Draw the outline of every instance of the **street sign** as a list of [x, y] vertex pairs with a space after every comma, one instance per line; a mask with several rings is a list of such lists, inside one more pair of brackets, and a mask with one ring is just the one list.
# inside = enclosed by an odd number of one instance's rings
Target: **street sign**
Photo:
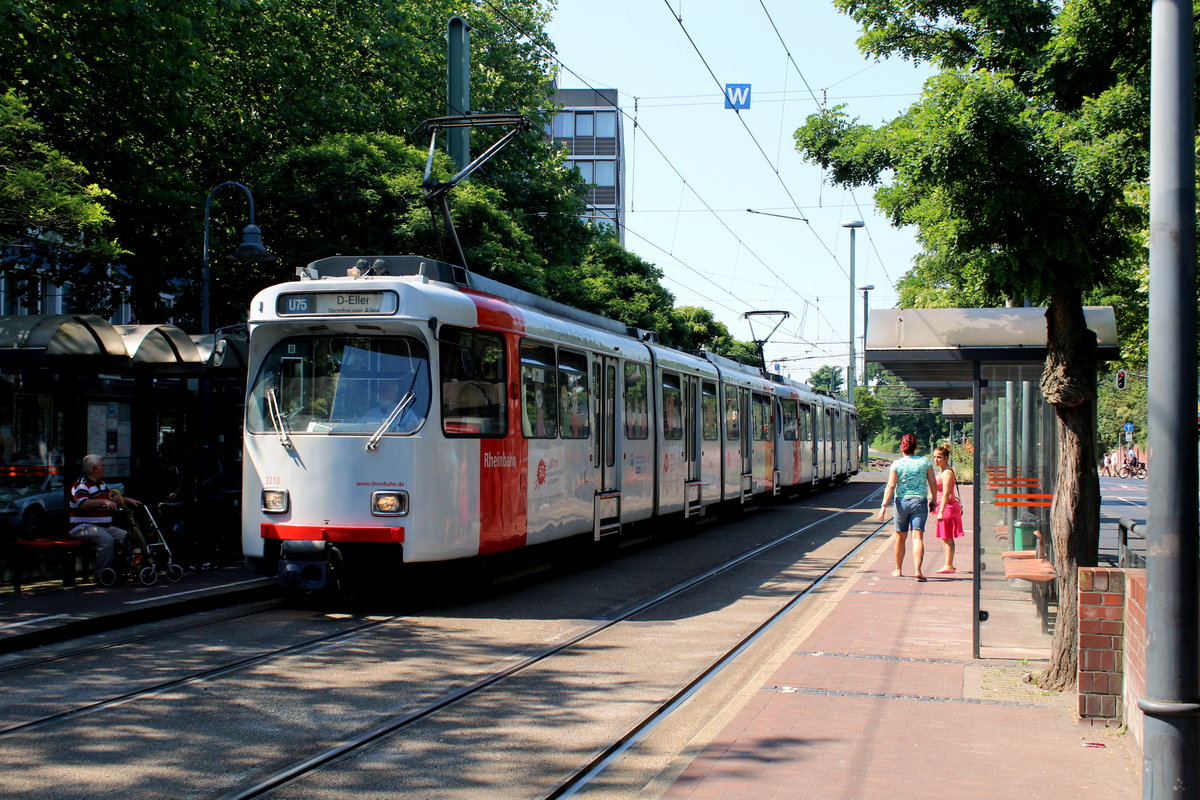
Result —
[[750, 108], [751, 92], [751, 84], [725, 84], [725, 109], [743, 110]]
[[1125, 441], [1128, 443], [1132, 443], [1133, 439], [1132, 433], [1131, 432], [1127, 432], [1125, 436]]
[[1124, 430], [1126, 434], [1130, 434], [1134, 431], [1134, 426], [1132, 422], [1128, 422], [1124, 424]]

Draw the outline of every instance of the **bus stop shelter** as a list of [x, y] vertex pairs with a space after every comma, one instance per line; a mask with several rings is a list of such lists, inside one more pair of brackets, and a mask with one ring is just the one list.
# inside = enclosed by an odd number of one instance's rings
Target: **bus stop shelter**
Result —
[[[975, 657], [1047, 657], [1057, 606], [1056, 581], [1006, 577], [1006, 564], [1017, 559], [1042, 557], [1053, 562], [1049, 514], [1056, 481], [1057, 418], [1039, 390], [1047, 349], [1046, 309], [1033, 307], [977, 309], [877, 309], [869, 312], [866, 359], [883, 367], [924, 398], [943, 400], [956, 421], [972, 421], [973, 544], [974, 648]], [[1097, 335], [1100, 361], [1118, 357], [1115, 315], [1111, 307], [1085, 307], [1086, 324]]]

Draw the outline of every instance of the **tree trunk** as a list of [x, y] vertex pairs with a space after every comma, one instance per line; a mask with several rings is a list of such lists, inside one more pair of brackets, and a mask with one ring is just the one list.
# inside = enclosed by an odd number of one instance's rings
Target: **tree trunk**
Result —
[[1060, 289], [1053, 292], [1047, 313], [1048, 345], [1046, 364], [1041, 380], [1041, 391], [1057, 412], [1059, 440], [1056, 483], [1051, 514], [1051, 526], [1058, 594], [1058, 609], [1049, 667], [1037, 677], [1041, 688], [1061, 691], [1075, 686], [1078, 655], [1078, 567], [1095, 565], [1098, 553], [1100, 497], [1097, 470], [1096, 437], [1096, 379], [1097, 343], [1095, 334], [1087, 328], [1079, 289]]

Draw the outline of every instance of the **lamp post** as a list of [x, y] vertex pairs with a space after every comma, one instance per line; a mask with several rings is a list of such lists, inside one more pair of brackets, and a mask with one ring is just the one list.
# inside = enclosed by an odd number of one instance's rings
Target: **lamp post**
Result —
[[249, 204], [249, 223], [243, 228], [241, 244], [226, 257], [232, 260], [244, 263], [259, 263], [273, 261], [278, 257], [266, 249], [262, 244], [261, 231], [254, 221], [254, 201], [253, 196], [247, 187], [234, 181], [226, 181], [216, 186], [208, 193], [204, 208], [204, 236], [203, 241], [201, 287], [201, 334], [210, 334], [210, 288], [211, 276], [209, 260], [210, 220], [211, 207], [215, 193], [224, 187], [233, 186], [245, 191]]
[[854, 295], [855, 287], [855, 237], [857, 229], [864, 227], [865, 223], [861, 220], [846, 220], [841, 223], [842, 227], [850, 229], [850, 248], [849, 275], [851, 291], [850, 297], [849, 324], [849, 364], [847, 376], [847, 396], [853, 402], [855, 383], [855, 349], [854, 345], [855, 333], [855, 299]]
[[863, 294], [863, 344], [862, 348], [863, 356], [863, 366], [861, 376], [863, 385], [867, 386], [866, 348], [868, 324], [868, 302], [869, 292], [875, 289], [873, 284], [868, 284], [857, 287]]

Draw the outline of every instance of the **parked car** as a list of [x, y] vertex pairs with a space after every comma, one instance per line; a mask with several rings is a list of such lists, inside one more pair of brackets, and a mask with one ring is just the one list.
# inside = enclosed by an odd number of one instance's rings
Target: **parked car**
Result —
[[62, 522], [65, 518], [65, 500], [63, 479], [59, 468], [51, 466], [23, 466], [7, 465], [0, 468], [0, 525], [22, 536], [37, 534], [43, 530], [48, 523]]

